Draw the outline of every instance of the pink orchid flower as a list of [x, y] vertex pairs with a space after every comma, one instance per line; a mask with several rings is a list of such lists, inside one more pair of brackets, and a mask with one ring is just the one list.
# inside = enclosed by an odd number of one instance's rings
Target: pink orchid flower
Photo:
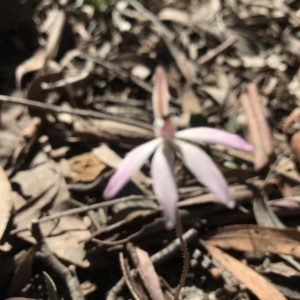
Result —
[[156, 138], [135, 148], [126, 155], [120, 166], [110, 179], [103, 195], [105, 199], [114, 197], [120, 190], [141, 167], [148, 158], [154, 153], [151, 164], [151, 174], [153, 181], [153, 189], [158, 201], [162, 207], [166, 223], [166, 228], [171, 229], [175, 223], [177, 202], [179, 198], [174, 174], [173, 155], [176, 154], [182, 158], [184, 163], [199, 181], [217, 195], [221, 203], [230, 208], [234, 207], [235, 203], [229, 193], [227, 184], [222, 174], [213, 161], [205, 152], [194, 145], [185, 141], [202, 144], [207, 143], [220, 144], [251, 152], [253, 146], [237, 135], [220, 130], [206, 127], [193, 128], [180, 131], [176, 131], [176, 124], [169, 116], [168, 107], [169, 94], [165, 71], [162, 66], [157, 66], [154, 79], [155, 79], [152, 100], [155, 120], [154, 123], [154, 130]]

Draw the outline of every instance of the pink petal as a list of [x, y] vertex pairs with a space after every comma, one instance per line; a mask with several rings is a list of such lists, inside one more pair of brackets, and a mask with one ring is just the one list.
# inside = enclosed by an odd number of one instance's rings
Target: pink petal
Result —
[[197, 127], [199, 128], [194, 128], [178, 131], [175, 135], [176, 138], [186, 139], [195, 142], [200, 143], [219, 144], [232, 147], [246, 151], [250, 151], [253, 150], [253, 146], [247, 142], [239, 136], [235, 134], [229, 133], [225, 131], [217, 129], [206, 127]]
[[212, 160], [204, 151], [193, 145], [182, 141], [176, 140], [175, 143], [180, 149], [185, 164], [199, 181], [205, 186], [215, 193], [219, 198], [221, 202], [230, 208], [234, 208], [235, 204], [229, 193], [227, 184], [223, 176]]
[[115, 196], [121, 189], [130, 179], [142, 166], [146, 159], [153, 153], [155, 149], [162, 141], [163, 139], [157, 138], [139, 146], [135, 148], [126, 155], [119, 167], [112, 177], [110, 179], [102, 196], [107, 199]]
[[168, 109], [169, 93], [167, 80], [166, 79], [166, 74], [164, 69], [162, 66], [158, 66], [155, 71], [153, 92], [152, 97], [152, 101], [154, 116], [155, 119], [163, 119], [166, 115], [167, 117], [169, 112]]
[[153, 186], [154, 192], [157, 197], [159, 203], [162, 206], [166, 223], [166, 228], [169, 229], [173, 228], [175, 223], [176, 217], [176, 213], [178, 197], [177, 188], [175, 179], [174, 174], [174, 169], [171, 154], [169, 150], [166, 145], [161, 145], [156, 151], [153, 157], [151, 165], [151, 173], [153, 181]]

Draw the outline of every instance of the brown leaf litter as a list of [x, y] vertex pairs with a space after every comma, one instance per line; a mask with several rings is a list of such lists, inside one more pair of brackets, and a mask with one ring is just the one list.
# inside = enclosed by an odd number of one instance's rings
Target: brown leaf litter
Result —
[[29, 1], [0, 2], [0, 164], [0, 181], [2, 196], [0, 202], [0, 299], [42, 299], [49, 296], [44, 278], [46, 272], [57, 288], [58, 299], [172, 299], [181, 274], [182, 264], [179, 242], [173, 231], [166, 231], [160, 209], [152, 191], [152, 183], [148, 162], [131, 180], [115, 199], [104, 201], [101, 196], [109, 178], [131, 149], [153, 138], [153, 117], [151, 99], [154, 69], [158, 64], [165, 67], [170, 88], [170, 115], [178, 117], [178, 129], [199, 126], [219, 128], [241, 135], [255, 145], [252, 154], [217, 145], [204, 148], [227, 179], [230, 192], [237, 205], [233, 210], [226, 209], [211, 192], [197, 183], [181, 163], [176, 161], [175, 170], [180, 200], [177, 205], [190, 255], [188, 279], [179, 299], [299, 299], [299, 243], [300, 188], [299, 159], [299, 145], [300, 55], [299, 6], [296, 1], [222, 1], [218, 0], [190, 1], [76, 1]]

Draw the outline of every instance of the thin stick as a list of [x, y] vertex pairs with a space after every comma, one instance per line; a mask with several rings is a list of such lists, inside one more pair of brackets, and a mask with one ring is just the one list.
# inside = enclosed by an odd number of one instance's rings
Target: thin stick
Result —
[[[136, 195], [133, 195], [129, 196], [116, 199], [93, 204], [88, 206], [80, 207], [71, 209], [61, 212], [48, 216], [42, 218], [37, 220], [39, 224], [64, 217], [67, 216], [86, 212], [97, 209], [102, 207], [106, 207], [114, 205], [119, 203], [122, 202], [133, 200], [137, 200], [141, 199], [141, 196]], [[10, 235], [13, 235], [23, 231], [30, 230], [30, 228], [26, 227], [22, 227], [24, 228], [19, 228], [15, 229], [10, 232]]]
[[78, 115], [78, 116], [94, 118], [99, 119], [104, 119], [135, 126], [143, 128], [148, 130], [152, 132], [152, 125], [146, 123], [131, 119], [124, 118], [120, 116], [115, 116], [97, 111], [89, 110], [74, 108], [57, 106], [52, 104], [46, 103], [15, 97], [10, 96], [0, 95], [0, 102], [6, 102], [24, 105], [38, 110], [56, 114], [63, 113], [68, 113], [72, 115]]
[[223, 52], [235, 43], [238, 39], [238, 37], [237, 36], [233, 36], [229, 38], [215, 48], [209, 51], [204, 55], [199, 58], [197, 62], [198, 64], [202, 65], [208, 62], [218, 55]]
[[178, 208], [176, 211], [176, 230], [178, 238], [179, 238], [183, 254], [184, 264], [182, 273], [180, 281], [178, 286], [177, 286], [174, 298], [174, 300], [178, 300], [179, 299], [179, 295], [182, 288], [184, 286], [185, 280], [186, 279], [189, 268], [189, 256], [185, 242], [183, 238], [182, 231], [182, 229], [179, 215]]
[[134, 287], [130, 279], [131, 279], [131, 275], [132, 275], [128, 265], [127, 261], [125, 261], [122, 251], [121, 253], [120, 251], [119, 255], [119, 259], [123, 276], [125, 279], [125, 281], [129, 290], [130, 290], [131, 294], [135, 300], [140, 300], [140, 298], [137, 294], [137, 292]]
[[[173, 241], [167, 246], [151, 256], [151, 259], [153, 263], [156, 267], [163, 264], [164, 263], [178, 252], [181, 247], [180, 239], [178, 238]], [[196, 229], [192, 228], [183, 234], [183, 239], [185, 244], [189, 244], [190, 243], [197, 238], [198, 233]]]

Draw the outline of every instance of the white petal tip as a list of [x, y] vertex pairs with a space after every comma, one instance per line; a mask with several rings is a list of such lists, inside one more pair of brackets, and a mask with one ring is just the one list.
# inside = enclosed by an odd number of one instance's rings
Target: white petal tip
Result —
[[168, 230], [172, 230], [174, 227], [175, 226], [174, 221], [166, 221], [165, 224], [166, 229]]
[[234, 208], [236, 204], [235, 201], [232, 200], [230, 201], [225, 205], [229, 208], [232, 209]]

